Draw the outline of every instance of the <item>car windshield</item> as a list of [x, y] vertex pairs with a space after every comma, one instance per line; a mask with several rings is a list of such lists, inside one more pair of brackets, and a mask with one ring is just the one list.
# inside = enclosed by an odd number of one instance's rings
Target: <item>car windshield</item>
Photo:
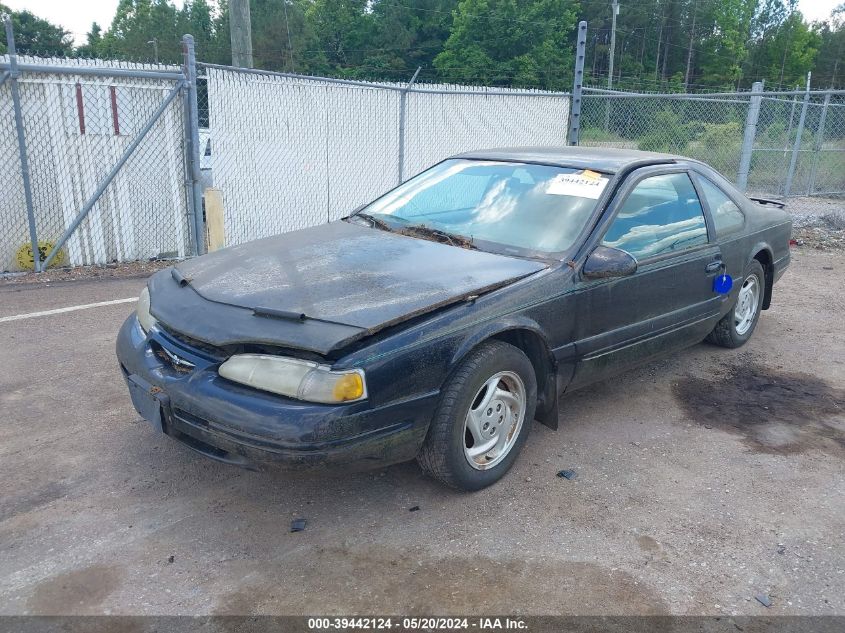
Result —
[[451, 158], [418, 175], [360, 210], [361, 214], [397, 230], [422, 235], [417, 229], [421, 228], [435, 236], [444, 234], [463, 239], [456, 242], [462, 245], [490, 245], [493, 249], [517, 254], [556, 253], [568, 250], [582, 231], [608, 181], [608, 177], [597, 172], [544, 165]]

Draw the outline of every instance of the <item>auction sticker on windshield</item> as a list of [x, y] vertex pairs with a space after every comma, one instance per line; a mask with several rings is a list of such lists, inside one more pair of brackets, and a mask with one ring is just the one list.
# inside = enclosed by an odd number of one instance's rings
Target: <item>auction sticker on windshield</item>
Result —
[[593, 199], [598, 199], [607, 184], [608, 179], [595, 172], [589, 170], [585, 170], [581, 172], [569, 174], [560, 174], [548, 182], [546, 189], [546, 194], [572, 196]]

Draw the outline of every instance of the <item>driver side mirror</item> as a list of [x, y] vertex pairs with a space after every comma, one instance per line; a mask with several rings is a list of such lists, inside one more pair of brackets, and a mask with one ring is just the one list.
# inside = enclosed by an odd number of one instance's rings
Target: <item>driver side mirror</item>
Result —
[[600, 245], [589, 255], [583, 267], [582, 273], [585, 278], [592, 279], [623, 277], [633, 275], [637, 270], [637, 261], [633, 256], [622, 250]]

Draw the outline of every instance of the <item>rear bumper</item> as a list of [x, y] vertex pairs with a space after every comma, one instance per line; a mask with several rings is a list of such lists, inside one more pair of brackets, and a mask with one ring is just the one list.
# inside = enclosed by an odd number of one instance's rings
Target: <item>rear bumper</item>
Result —
[[[343, 405], [325, 405], [305, 403], [244, 387], [221, 378], [217, 372], [220, 359], [175, 339], [156, 327], [146, 336], [132, 314], [122, 326], [117, 339], [117, 355], [136, 410], [159, 430], [196, 451], [216, 460], [257, 469], [270, 462], [291, 467], [333, 466], [353, 469], [374, 468], [415, 458], [425, 436], [438, 396], [435, 392], [373, 409], [368, 401]], [[166, 351], [189, 363], [194, 367], [175, 365]]]
[[786, 252], [788, 253], [773, 263], [773, 282], [777, 282], [782, 276], [788, 267], [790, 263], [791, 257], [790, 253]]

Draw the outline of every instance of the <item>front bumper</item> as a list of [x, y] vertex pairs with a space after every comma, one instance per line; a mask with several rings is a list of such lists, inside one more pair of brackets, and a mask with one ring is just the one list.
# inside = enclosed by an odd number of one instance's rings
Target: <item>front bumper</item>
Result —
[[223, 358], [177, 339], [156, 326], [145, 336], [133, 314], [123, 323], [117, 339], [117, 355], [136, 410], [157, 429], [197, 451], [216, 460], [256, 469], [269, 462], [293, 467], [338, 466], [353, 468], [374, 468], [413, 459], [423, 442], [437, 401], [437, 392], [374, 408], [366, 401], [340, 405], [326, 405], [301, 402], [236, 384], [220, 377], [216, 370]]

